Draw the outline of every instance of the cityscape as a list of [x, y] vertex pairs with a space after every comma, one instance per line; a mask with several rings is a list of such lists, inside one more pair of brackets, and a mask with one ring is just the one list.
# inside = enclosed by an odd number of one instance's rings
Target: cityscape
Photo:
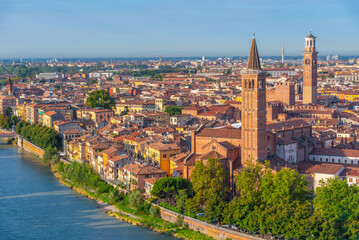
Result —
[[[258, 19], [249, 25], [259, 25], [256, 31], [241, 32], [240, 39], [241, 45], [230, 53], [231, 43], [221, 42], [216, 50], [211, 49], [212, 40], [196, 42], [186, 50], [181, 50], [187, 40], [162, 41], [150, 33], [139, 48], [136, 39], [124, 49], [120, 45], [117, 49], [104, 39], [97, 50], [76, 45], [84, 40], [71, 30], [74, 41], [70, 43], [59, 41], [57, 49], [44, 38], [43, 49], [34, 43], [40, 39], [30, 37], [18, 46], [7, 41], [9, 47], [0, 48], [0, 220], [0, 239], [221, 239], [323, 239], [359, 239], [359, 107], [359, 48], [354, 44], [359, 28], [348, 23], [347, 29], [337, 30], [354, 32], [346, 41], [328, 39], [328, 26], [315, 23], [292, 33], [295, 29], [288, 30], [288, 39], [276, 43], [276, 49], [272, 49], [272, 41], [277, 37], [275, 24], [271, 36], [263, 27], [261, 14], [275, 10], [261, 1], [251, 3], [243, 1], [237, 5], [226, 0], [223, 7], [218, 5], [219, 17], [226, 18], [220, 11], [231, 7], [258, 8]], [[131, 4], [108, 1], [109, 7], [129, 10], [128, 17], [137, 11]], [[346, 17], [355, 21], [359, 14], [351, 11], [345, 12], [337, 8], [338, 21], [346, 21]], [[8, 2], [3, 6], [19, 10], [12, 12], [15, 17], [29, 5], [20, 2], [13, 5]], [[158, 1], [151, 7], [144, 2], [138, 13], [146, 16], [145, 6], [157, 13]], [[56, 13], [68, 5], [64, 4], [53, 9], [45, 4], [40, 9]], [[334, 11], [341, 3], [334, 1], [322, 7], [328, 11]], [[192, 29], [182, 37], [195, 38], [208, 35], [200, 30], [191, 37]], [[210, 2], [204, 11], [200, 16], [207, 16], [217, 4]], [[186, 15], [195, 18], [189, 9], [184, 10], [179, 8], [178, 16]], [[277, 5], [288, 9], [294, 5], [275, 0]], [[5, 22], [0, 27], [0, 34], [14, 23]], [[178, 17], [165, 15], [174, 27]], [[37, 52], [23, 51], [24, 47], [32, 44]], [[91, 12], [98, 5], [90, 2], [86, 9]], [[354, 1], [347, 6], [359, 10], [359, 6]], [[285, 13], [294, 28], [300, 26]], [[152, 37], [160, 44], [150, 48]], [[296, 5], [298, 11], [306, 8], [305, 3]], [[165, 31], [168, 23], [161, 23], [158, 27]], [[122, 26], [125, 35], [135, 34]], [[155, 24], [158, 20], [154, 17], [146, 19]], [[58, 23], [56, 19], [53, 24], [60, 28], [64, 23]], [[175, 10], [168, 5], [169, 14]], [[227, 33], [226, 38], [238, 35]], [[34, 6], [43, 1], [35, 0]], [[119, 48], [125, 54], [118, 54]]]

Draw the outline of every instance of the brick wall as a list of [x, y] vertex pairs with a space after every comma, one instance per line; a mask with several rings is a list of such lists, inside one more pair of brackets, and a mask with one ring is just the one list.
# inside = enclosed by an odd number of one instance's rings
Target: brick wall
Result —
[[[186, 225], [190, 229], [196, 231], [198, 231], [209, 236], [213, 237], [214, 239], [221, 240], [229, 239], [236, 240], [263, 240], [260, 238], [256, 237], [247, 235], [233, 230], [227, 229], [211, 224], [206, 223], [202, 221], [186, 216], [183, 216], [183, 219]], [[172, 223], [176, 222], [178, 213], [172, 211], [162, 207], [160, 207], [161, 209], [161, 215], [162, 219]]]

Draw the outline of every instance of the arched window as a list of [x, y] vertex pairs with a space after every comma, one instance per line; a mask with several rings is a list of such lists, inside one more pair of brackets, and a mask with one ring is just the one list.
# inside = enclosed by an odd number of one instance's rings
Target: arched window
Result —
[[248, 86], [247, 87], [248, 81], [249, 80], [245, 80], [245, 86], [243, 87], [247, 88]]
[[254, 88], [255, 87], [254, 82], [254, 80], [252, 80], [252, 88]]
[[306, 59], [305, 60], [305, 65], [310, 65], [310, 59], [308, 58]]

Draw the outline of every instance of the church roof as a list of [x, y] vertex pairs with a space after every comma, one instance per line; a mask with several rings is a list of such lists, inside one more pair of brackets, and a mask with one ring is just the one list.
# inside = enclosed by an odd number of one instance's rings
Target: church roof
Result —
[[258, 54], [258, 51], [256, 43], [255, 37], [253, 36], [252, 42], [248, 59], [247, 69], [255, 70], [259, 70], [261, 69], [260, 62]]
[[307, 37], [308, 38], [316, 38], [314, 35], [313, 36], [311, 30], [310, 33]]

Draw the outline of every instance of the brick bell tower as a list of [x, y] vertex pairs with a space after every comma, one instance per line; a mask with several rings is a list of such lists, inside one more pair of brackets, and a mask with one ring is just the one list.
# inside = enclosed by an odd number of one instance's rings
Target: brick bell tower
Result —
[[242, 136], [241, 153], [241, 159], [243, 165], [248, 160], [255, 162], [256, 161], [265, 160], [267, 156], [265, 141], [266, 133], [266, 72], [261, 69], [255, 37], [253, 36], [251, 47], [248, 59], [247, 69], [241, 71], [242, 83], [242, 121], [241, 132]]
[[305, 38], [305, 50], [303, 53], [303, 104], [316, 104], [317, 102], [317, 56], [316, 47], [315, 43], [316, 37], [312, 35], [311, 31], [310, 34], [306, 37]]

